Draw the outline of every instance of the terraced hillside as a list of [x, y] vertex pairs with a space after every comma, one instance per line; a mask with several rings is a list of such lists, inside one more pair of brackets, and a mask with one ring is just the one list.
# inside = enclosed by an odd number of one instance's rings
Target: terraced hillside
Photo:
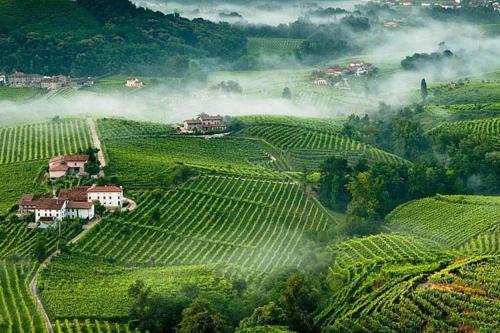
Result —
[[243, 120], [244, 124], [249, 124], [237, 135], [261, 138], [282, 150], [294, 168], [300, 170], [305, 167], [311, 170], [317, 170], [326, 159], [333, 156], [347, 158], [352, 160], [361, 158], [365, 158], [371, 161], [382, 161], [396, 164], [408, 162], [395, 155], [354, 140], [340, 134], [338, 130], [339, 126], [337, 122], [328, 122], [324, 120], [319, 120], [315, 121], [310, 119], [305, 121], [304, 125], [300, 124], [300, 119], [294, 120], [284, 118], [283, 122], [276, 118], [271, 118], [267, 120], [256, 118], [258, 119]]
[[44, 323], [32, 298], [28, 288], [29, 280], [33, 274], [36, 267], [32, 261], [25, 261], [13, 262], [0, 259], [0, 331], [9, 333], [18, 332], [46, 332]]
[[334, 222], [317, 203], [306, 196], [299, 185], [287, 181], [258, 179], [218, 175], [204, 175], [172, 191], [140, 191], [135, 194], [140, 208], [122, 218], [107, 218], [75, 247], [75, 251], [123, 262], [153, 265], [222, 264], [228, 266], [238, 266], [256, 272], [264, 272], [279, 266], [300, 264], [301, 257], [296, 251], [300, 246], [303, 234], [308, 230], [321, 231]]
[[146, 137], [163, 136], [175, 134], [173, 126], [156, 123], [142, 122], [127, 120], [103, 118], [97, 121], [99, 133], [101, 139], [119, 139], [139, 137]]
[[389, 227], [394, 230], [431, 239], [443, 245], [451, 247], [459, 247], [483, 233], [487, 233], [491, 230], [499, 227], [500, 215], [500, 197], [468, 196], [443, 196], [439, 195], [434, 197], [414, 201], [399, 207], [390, 214], [387, 218], [389, 222]]
[[0, 127], [0, 164], [4, 164], [15, 163], [34, 160], [47, 160], [58, 155], [75, 153], [93, 146], [90, 131], [85, 120], [81, 119], [69, 119], [33, 124], [28, 124], [12, 127]]
[[299, 48], [301, 44], [304, 40], [300, 39], [276, 38], [249, 38], [248, 45], [248, 49], [249, 53], [255, 54], [272, 55], [287, 55], [285, 54], [293, 55], [293, 51]]
[[479, 134], [487, 136], [491, 136], [497, 140], [497, 146], [500, 150], [500, 118], [492, 118], [488, 119], [474, 120], [466, 121], [446, 122], [438, 126], [430, 131], [431, 136], [436, 136], [446, 132], [455, 133], [472, 133]]
[[318, 318], [327, 332], [409, 332], [433, 331], [438, 332], [495, 332], [499, 320], [500, 306], [498, 284], [498, 257], [478, 257], [453, 263], [440, 262], [417, 265], [387, 265], [383, 267], [368, 267], [355, 271], [335, 294], [332, 304]]
[[115, 323], [111, 323], [107, 321], [92, 320], [88, 319], [82, 320], [76, 320], [78, 319], [70, 320], [66, 319], [64, 320], [56, 320], [55, 325], [55, 329], [57, 333], [72, 333], [79, 332], [92, 333], [140, 333], [140, 330], [134, 330], [130, 329], [128, 325], [124, 324]]

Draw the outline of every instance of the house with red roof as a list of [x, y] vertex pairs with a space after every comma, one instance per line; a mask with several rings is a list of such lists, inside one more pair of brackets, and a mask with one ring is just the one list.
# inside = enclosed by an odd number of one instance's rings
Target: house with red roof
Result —
[[55, 179], [66, 176], [69, 173], [74, 173], [78, 175], [83, 175], [85, 172], [85, 166], [89, 160], [89, 155], [67, 155], [63, 156], [59, 156], [52, 158], [49, 162], [49, 176], [51, 179]]
[[206, 115], [202, 115], [195, 119], [185, 120], [180, 128], [181, 133], [204, 133], [221, 132], [225, 131], [227, 127], [224, 123], [223, 117], [219, 115], [214, 116]]

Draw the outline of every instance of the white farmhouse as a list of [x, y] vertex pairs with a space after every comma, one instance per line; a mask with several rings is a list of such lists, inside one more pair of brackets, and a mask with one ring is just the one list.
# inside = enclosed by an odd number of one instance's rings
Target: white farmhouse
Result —
[[116, 186], [98, 186], [94, 185], [87, 190], [87, 198], [89, 202], [99, 201], [104, 207], [113, 209], [114, 208], [121, 208], [123, 205], [123, 188]]
[[126, 87], [133, 88], [142, 88], [144, 84], [143, 84], [142, 80], [141, 82], [138, 78], [133, 77], [129, 77], [126, 82]]
[[70, 218], [79, 218], [85, 220], [91, 220], [94, 218], [95, 214], [94, 204], [91, 202], [69, 201], [68, 200], [66, 210], [66, 215]]
[[20, 206], [23, 206], [21, 209], [26, 212], [34, 211], [35, 217], [35, 222], [40, 223], [43, 227], [51, 226], [55, 224], [66, 216], [66, 208], [67, 202], [64, 200], [55, 199], [51, 198], [40, 198], [33, 201], [26, 201], [24, 206], [22, 202]]

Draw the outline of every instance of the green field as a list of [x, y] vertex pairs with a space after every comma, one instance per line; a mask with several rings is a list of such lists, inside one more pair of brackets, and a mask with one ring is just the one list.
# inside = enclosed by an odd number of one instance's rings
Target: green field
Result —
[[450, 247], [457, 247], [464, 244], [468, 241], [481, 233], [486, 232], [497, 225], [500, 220], [500, 198], [496, 197], [466, 196], [437, 196], [435, 197], [413, 201], [394, 210], [387, 218], [391, 229], [430, 239]]
[[223, 279], [217, 278], [213, 269], [209, 267], [192, 265], [188, 266], [144, 267], [139, 266], [114, 264], [98, 258], [84, 255], [73, 254], [71, 255], [61, 256], [52, 262], [50, 268], [43, 270], [38, 284], [43, 302], [47, 307], [47, 311], [51, 318], [60, 320], [69, 319], [86, 319], [90, 318], [104, 320], [125, 321], [130, 309], [132, 300], [127, 294], [128, 287], [136, 281], [141, 280], [150, 285], [154, 286], [154, 292], [163, 295], [173, 294], [188, 286], [196, 286], [205, 293], [221, 293], [229, 292], [228, 282]]
[[0, 180], [2, 183], [2, 187], [0, 187], [0, 214], [5, 213], [13, 205], [20, 200], [23, 194], [36, 193], [45, 192], [45, 187], [41, 185], [41, 180], [40, 178], [43, 173], [45, 163], [38, 161], [33, 162], [29, 162], [1, 165], [0, 166]]
[[0, 260], [0, 332], [46, 332], [45, 325], [32, 298], [28, 287], [29, 281], [33, 274], [36, 266], [33, 262], [27, 261], [12, 262], [4, 260]]
[[135, 194], [139, 206], [137, 210], [120, 218], [107, 218], [75, 247], [75, 251], [124, 262], [136, 263], [159, 266], [164, 265], [221, 264], [225, 266], [238, 266], [247, 270], [258, 272], [265, 272], [275, 267], [300, 264], [302, 258], [295, 252], [299, 247], [304, 233], [309, 230], [321, 232], [334, 222], [321, 206], [306, 196], [300, 186], [289, 182], [274, 180], [263, 180], [238, 177], [205, 175], [172, 191], [141, 191]]
[[382, 161], [395, 164], [408, 163], [403, 159], [394, 155], [339, 134], [341, 122], [318, 119], [305, 119], [304, 124], [300, 123], [299, 118], [285, 118], [283, 122], [277, 117], [257, 117], [242, 117], [243, 123], [247, 126], [237, 134], [246, 137], [254, 137], [263, 139], [270, 144], [282, 150], [284, 155], [290, 162], [294, 169], [299, 170], [306, 167], [310, 170], [317, 170], [326, 159], [333, 156], [354, 159], [366, 158], [371, 161]]
[[293, 51], [299, 48], [301, 44], [305, 40], [300, 39], [274, 38], [249, 38], [247, 47], [250, 54], [259, 55], [293, 55]]
[[76, 153], [80, 150], [85, 150], [93, 145], [89, 128], [85, 120], [79, 119], [64, 120], [22, 125], [11, 127], [0, 127], [0, 164], [15, 163], [34, 160], [46, 160], [59, 155]]
[[0, 101], [6, 100], [7, 101], [20, 102], [25, 101], [43, 96], [47, 92], [41, 89], [25, 88], [0, 87]]

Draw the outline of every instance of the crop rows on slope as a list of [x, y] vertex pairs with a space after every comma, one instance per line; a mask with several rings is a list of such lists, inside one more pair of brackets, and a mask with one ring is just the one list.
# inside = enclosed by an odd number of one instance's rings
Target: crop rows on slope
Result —
[[321, 132], [336, 134], [342, 129], [342, 121], [329, 119], [317, 118], [307, 118], [288, 116], [257, 115], [250, 115], [248, 116], [243, 116], [236, 118], [239, 120], [246, 126], [294, 126], [301, 127]]
[[52, 261], [49, 267], [43, 270], [38, 281], [38, 285], [41, 292], [41, 298], [50, 317], [56, 319], [81, 319], [94, 318], [119, 321], [127, 318], [133, 301], [128, 295], [127, 291], [130, 286], [138, 280], [144, 281], [147, 286], [151, 286], [154, 293], [165, 296], [175, 294], [185, 286], [196, 286], [204, 295], [228, 292], [230, 284], [225, 280], [217, 277], [213, 268], [201, 265], [158, 267], [143, 267], [130, 264], [122, 265], [84, 254], [73, 253], [58, 257]]
[[[377, 235], [358, 240], [350, 240], [335, 248], [336, 253], [335, 260], [340, 262], [332, 266], [332, 278], [337, 284], [330, 303], [316, 319], [326, 332], [417, 332], [431, 330], [442, 332], [458, 332], [462, 330], [487, 332], [494, 331], [500, 316], [499, 262], [498, 257], [480, 258], [472, 258], [450, 264], [452, 258], [444, 253], [441, 255], [430, 246], [423, 246], [411, 241], [411, 246], [420, 246], [419, 252], [406, 257], [400, 253], [411, 253], [394, 247], [382, 249], [381, 237], [394, 237], [395, 235]], [[369, 250], [354, 248], [350, 243], [365, 242], [378, 236], [376, 244], [380, 250], [373, 248]]]
[[129, 328], [129, 326], [125, 324], [113, 323], [106, 321], [92, 320], [88, 319], [82, 320], [72, 319], [74, 320], [63, 319], [65, 320], [56, 320], [54, 329], [55, 333], [141, 333], [138, 329], [134, 330]]
[[500, 223], [494, 230], [490, 230], [477, 236], [466, 243], [460, 247], [460, 251], [467, 254], [474, 255], [500, 255]]
[[109, 139], [104, 141], [107, 155], [110, 163], [107, 175], [116, 176], [121, 184], [130, 188], [170, 187], [170, 183], [164, 181], [169, 178], [170, 167], [177, 163], [181, 163], [204, 172], [213, 172], [244, 175], [253, 177], [284, 178], [269, 167], [273, 162], [263, 149], [256, 143], [250, 140], [221, 138], [208, 140], [200, 138], [175, 136], [177, 137], [136, 138], [129, 140], [113, 140]]
[[300, 39], [278, 38], [250, 38], [248, 48], [250, 52], [255, 53], [261, 52], [266, 53], [284, 53], [291, 52], [296, 49], [300, 47], [304, 40]]
[[412, 237], [396, 234], [379, 234], [362, 238], [355, 238], [343, 242], [330, 249], [335, 253], [335, 267], [341, 270], [346, 269], [354, 265], [366, 265], [380, 263], [389, 263], [404, 262], [415, 263], [436, 261], [443, 254], [439, 247], [434, 244]]
[[[14, 223], [16, 222], [5, 221], [5, 222], [0, 223], [0, 258], [5, 258], [14, 255], [20, 255], [24, 257], [32, 257], [36, 243], [37, 234], [45, 232], [37, 229], [28, 229], [25, 222]], [[57, 241], [56, 236], [46, 235], [47, 240], [46, 245], [48, 253], [51, 253], [55, 249]], [[63, 240], [68, 240], [75, 236], [75, 231], [65, 227], [67, 226], [63, 222], [61, 231], [64, 236]]]
[[247, 268], [254, 271], [267, 271], [274, 267], [300, 264], [300, 257], [295, 251], [298, 247], [304, 232], [308, 230], [323, 231], [331, 221], [322, 208], [304, 194], [300, 186], [289, 182], [206, 175], [174, 191], [162, 192], [145, 191], [138, 194], [139, 207], [133, 212], [120, 219], [107, 219], [77, 246], [75, 250], [121, 261], [156, 265], [175, 264], [212, 264], [219, 263]]
[[27, 262], [11, 263], [5, 260], [0, 260], [0, 331], [8, 333], [21, 332], [45, 332], [45, 328], [34, 301], [29, 291], [29, 278], [32, 276], [35, 265], [31, 262]]
[[158, 123], [142, 122], [127, 120], [104, 118], [97, 120], [97, 124], [100, 134], [101, 139], [121, 139], [137, 137], [149, 137], [171, 135], [175, 133], [174, 128], [168, 125]]
[[339, 90], [329, 87], [316, 87], [311, 85], [308, 87], [301, 88], [298, 92], [293, 95], [293, 102], [300, 107], [309, 108], [314, 108], [323, 111], [330, 111], [333, 109], [341, 109], [349, 113], [356, 113], [358, 114], [363, 111], [367, 111], [377, 106], [377, 100], [369, 97], [360, 98], [358, 94], [354, 93], [349, 90]]
[[93, 145], [89, 128], [84, 120], [62, 120], [57, 121], [0, 128], [0, 164], [14, 163], [26, 161], [48, 159], [58, 155], [75, 153], [81, 150], [85, 150]]
[[432, 130], [432, 133], [438, 133], [442, 131], [455, 129], [464, 130], [469, 132], [480, 133], [488, 135], [500, 136], [500, 118], [492, 118], [490, 119], [473, 120], [465, 121], [447, 122], [438, 126]]
[[25, 162], [21, 163], [0, 165], [0, 182], [3, 186], [0, 186], [0, 214], [4, 213], [16, 203], [21, 197], [24, 194], [39, 192], [43, 191], [43, 188], [38, 178], [43, 172], [44, 163], [40, 161], [34, 161], [32, 162]]
[[500, 218], [500, 205], [499, 198], [495, 197], [467, 196], [437, 196], [414, 201], [399, 207], [389, 214], [387, 218], [391, 229], [426, 238], [431, 239], [444, 245], [452, 247], [458, 247], [478, 235], [485, 232], [499, 224]]
[[260, 126], [249, 126], [242, 132], [246, 135], [258, 137], [262, 138], [287, 152], [293, 165], [298, 168], [304, 165], [313, 169], [317, 169], [327, 158], [332, 156], [349, 158], [354, 159], [362, 157], [371, 160], [397, 164], [401, 163], [405, 163], [405, 160], [395, 155], [391, 154], [341, 135], [328, 131], [324, 132], [309, 129], [304, 127], [296, 126], [272, 125], [264, 125]]

